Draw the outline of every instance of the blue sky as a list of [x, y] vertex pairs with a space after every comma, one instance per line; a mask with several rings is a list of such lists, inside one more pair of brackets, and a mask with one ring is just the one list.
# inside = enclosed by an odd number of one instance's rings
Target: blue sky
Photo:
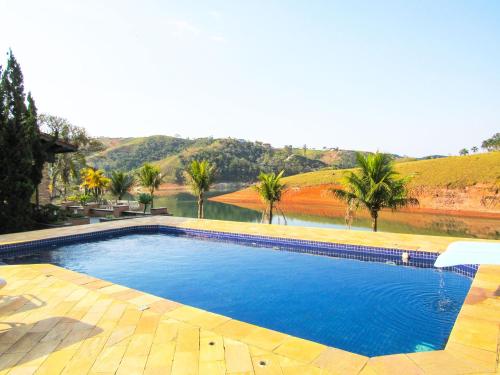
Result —
[[477, 145], [500, 129], [500, 1], [490, 1], [249, 1], [59, 0], [1, 0], [0, 52], [12, 48], [23, 69], [26, 87], [32, 90], [40, 111], [65, 117], [75, 124], [86, 127], [92, 135], [131, 136], [162, 134], [190, 137], [215, 136], [267, 141], [275, 145], [287, 144], [383, 151], [419, 156], [429, 154], [456, 154], [460, 148]]

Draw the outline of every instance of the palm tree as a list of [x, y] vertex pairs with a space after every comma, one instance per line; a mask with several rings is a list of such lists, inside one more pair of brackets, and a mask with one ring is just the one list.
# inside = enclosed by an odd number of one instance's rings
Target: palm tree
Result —
[[111, 178], [110, 191], [117, 199], [117, 201], [122, 200], [123, 195], [129, 192], [135, 182], [134, 176], [120, 171], [113, 171]]
[[356, 156], [359, 171], [353, 172], [348, 172], [344, 177], [343, 185], [345, 189], [332, 189], [332, 192], [339, 198], [356, 207], [365, 206], [368, 210], [372, 219], [372, 227], [373, 231], [377, 232], [377, 221], [379, 211], [383, 208], [390, 208], [394, 210], [397, 208], [420, 204], [417, 199], [408, 196], [408, 192], [406, 186], [409, 178], [397, 178], [398, 173], [394, 169], [393, 163], [389, 154], [377, 153], [365, 156], [358, 152]]
[[146, 193], [140, 193], [138, 197], [138, 202], [143, 205], [143, 212], [145, 215], [147, 207], [152, 201], [152, 198], [150, 194]]
[[92, 167], [88, 167], [82, 170], [83, 183], [80, 185], [85, 189], [85, 193], [90, 193], [94, 198], [98, 202], [100, 202], [100, 198], [105, 191], [108, 187], [110, 183], [110, 179], [104, 175], [104, 171]]
[[[51, 201], [55, 199], [59, 191], [63, 198], [66, 199], [68, 187], [71, 187], [73, 181], [78, 181], [79, 173], [78, 173], [82, 166], [86, 164], [85, 158], [80, 154], [76, 153], [78, 155], [71, 155], [74, 153], [65, 153], [56, 155], [54, 163], [50, 164], [48, 170], [50, 181], [51, 195], [50, 197]], [[63, 185], [58, 187], [61, 183]]]
[[215, 166], [210, 163], [206, 160], [199, 161], [197, 160], [193, 160], [186, 170], [186, 178], [191, 187], [193, 193], [198, 199], [198, 218], [204, 218], [204, 193], [209, 191], [210, 187], [213, 183], [215, 178]]
[[154, 191], [157, 190], [163, 181], [164, 176], [162, 175], [159, 168], [152, 165], [148, 163], [146, 163], [139, 169], [138, 176], [141, 186], [148, 188], [149, 192], [151, 196], [151, 208], [154, 204]]
[[255, 187], [255, 189], [261, 197], [261, 199], [266, 203], [266, 208], [264, 212], [264, 216], [267, 216], [269, 225], [272, 223], [274, 205], [280, 201], [283, 193], [287, 186], [280, 181], [284, 172], [283, 170], [277, 175], [274, 173], [262, 173], [258, 176], [259, 182]]

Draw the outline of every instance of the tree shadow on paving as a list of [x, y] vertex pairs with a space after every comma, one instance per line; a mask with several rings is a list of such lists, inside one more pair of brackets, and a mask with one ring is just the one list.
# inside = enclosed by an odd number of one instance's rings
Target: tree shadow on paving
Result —
[[31, 324], [27, 324], [11, 322], [0, 322], [1, 326], [9, 326], [11, 327], [0, 332], [0, 371], [15, 366], [19, 366], [25, 363], [39, 359], [53, 352], [65, 349], [103, 332], [101, 328], [78, 320], [66, 317], [51, 317]]
[[21, 311], [27, 311], [45, 306], [46, 302], [31, 294], [26, 294], [17, 296], [12, 296], [4, 295], [0, 296], [0, 316], [3, 316], [7, 314], [10, 314]]

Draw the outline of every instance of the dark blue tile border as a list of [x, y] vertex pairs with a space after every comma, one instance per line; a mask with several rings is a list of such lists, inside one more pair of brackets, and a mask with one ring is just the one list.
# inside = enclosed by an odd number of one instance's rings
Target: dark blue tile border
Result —
[[[378, 262], [390, 262], [397, 265], [404, 265], [428, 268], [432, 268], [438, 253], [390, 248], [363, 246], [286, 238], [223, 232], [209, 230], [191, 229], [160, 225], [141, 225], [131, 227], [111, 229], [46, 239], [10, 244], [0, 245], [0, 256], [6, 257], [50, 247], [59, 246], [90, 240], [98, 240], [130, 234], [159, 233], [243, 244], [262, 247], [270, 247], [277, 250], [297, 252], [318, 255]], [[479, 265], [460, 265], [443, 269], [474, 278]], [[402, 253], [406, 253], [410, 256], [408, 262], [402, 262]]]

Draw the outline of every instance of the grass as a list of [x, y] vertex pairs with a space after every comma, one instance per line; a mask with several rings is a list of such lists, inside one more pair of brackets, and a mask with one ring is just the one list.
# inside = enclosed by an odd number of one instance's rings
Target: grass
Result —
[[[426, 160], [403, 162], [397, 163], [395, 166], [396, 170], [403, 176], [413, 176], [409, 186], [414, 187], [438, 187], [461, 188], [478, 184], [484, 184], [500, 186], [500, 152], [492, 152], [465, 156], [458, 156]], [[290, 186], [306, 186], [324, 184], [339, 184], [343, 175], [347, 171], [354, 171], [354, 169], [340, 170], [325, 169], [320, 171], [312, 172], [286, 177], [283, 181]]]
[[178, 155], [173, 155], [152, 163], [160, 168], [161, 172], [164, 176], [164, 182], [172, 183], [176, 183], [175, 174], [176, 170], [182, 167], [182, 163]]

